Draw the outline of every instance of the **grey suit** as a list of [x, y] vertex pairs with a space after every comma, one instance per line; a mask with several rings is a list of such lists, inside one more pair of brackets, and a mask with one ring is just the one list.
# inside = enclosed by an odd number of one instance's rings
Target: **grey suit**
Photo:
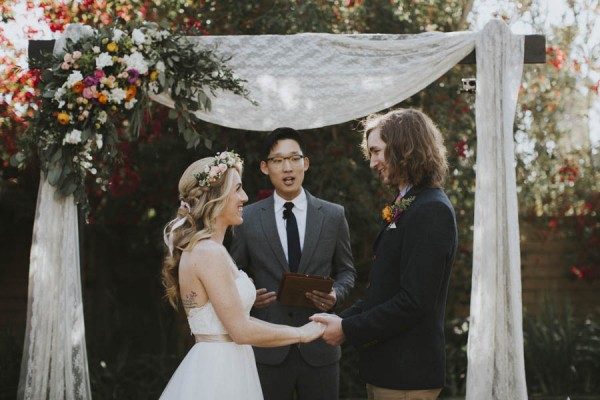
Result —
[[[306, 230], [298, 272], [301, 273], [331, 276], [335, 280], [334, 287], [338, 304], [345, 300], [353, 286], [356, 273], [353, 265], [348, 224], [346, 220], [343, 207], [314, 197], [305, 191], [307, 199]], [[233, 239], [230, 252], [239, 267], [247, 271], [254, 280], [256, 287], [277, 292], [283, 272], [289, 269], [282, 245], [277, 230], [274, 209], [274, 198], [272, 196], [244, 208], [244, 223], [234, 229]], [[300, 326], [308, 322], [308, 318], [319, 310], [306, 308], [285, 306], [275, 302], [267, 308], [253, 309], [252, 316], [273, 323]], [[297, 346], [304, 361], [311, 366], [318, 367], [338, 363], [341, 356], [340, 346], [329, 346], [322, 339], [310, 343]], [[282, 363], [290, 351], [290, 346], [273, 348], [254, 348], [257, 364], [278, 365]]]

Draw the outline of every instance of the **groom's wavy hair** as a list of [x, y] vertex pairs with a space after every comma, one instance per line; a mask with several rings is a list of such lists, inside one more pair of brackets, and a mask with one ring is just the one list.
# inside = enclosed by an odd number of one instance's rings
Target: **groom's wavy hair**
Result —
[[[216, 218], [223, 211], [228, 196], [234, 185], [233, 173], [234, 169], [242, 176], [242, 166], [238, 165], [228, 168], [215, 182], [211, 181], [210, 186], [199, 186], [197, 178], [193, 175], [203, 172], [207, 166], [214, 162], [214, 157], [207, 157], [192, 163], [184, 172], [180, 179], [178, 187], [181, 204], [174, 219], [168, 223], [165, 229], [165, 233], [172, 236], [173, 242], [173, 251], [171, 255], [168, 251], [163, 261], [162, 274], [162, 282], [166, 292], [166, 297], [171, 305], [177, 310], [180, 299], [179, 274], [179, 262], [184, 251], [191, 251], [196, 243], [209, 238], [214, 234]], [[182, 225], [173, 230], [173, 226], [182, 219], [186, 219]]]
[[440, 132], [431, 119], [421, 111], [416, 109], [397, 109], [384, 114], [372, 114], [363, 121], [363, 140], [361, 145], [363, 152], [367, 159], [371, 159], [367, 143], [368, 136], [376, 129], [380, 128], [380, 137], [386, 145], [384, 155], [388, 170], [388, 178], [392, 184], [408, 183], [413, 185], [427, 187], [440, 187], [448, 173], [448, 166], [443, 138]]

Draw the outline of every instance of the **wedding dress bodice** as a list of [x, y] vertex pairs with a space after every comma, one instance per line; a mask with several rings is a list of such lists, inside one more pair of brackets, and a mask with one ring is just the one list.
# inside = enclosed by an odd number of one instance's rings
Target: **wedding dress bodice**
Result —
[[[202, 306], [191, 309], [188, 315], [188, 321], [192, 334], [206, 334], [210, 335], [221, 334], [226, 334], [227, 332], [225, 328], [216, 313], [210, 300]], [[245, 272], [240, 270], [235, 282], [245, 313], [249, 314], [256, 297], [256, 290], [254, 285]]]

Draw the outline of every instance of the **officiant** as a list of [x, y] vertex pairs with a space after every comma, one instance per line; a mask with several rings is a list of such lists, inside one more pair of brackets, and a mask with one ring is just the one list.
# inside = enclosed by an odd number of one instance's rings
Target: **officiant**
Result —
[[[274, 188], [273, 195], [243, 208], [244, 222], [235, 229], [230, 252], [238, 266], [246, 271], [254, 280], [258, 292], [251, 315], [265, 321], [300, 326], [315, 312], [329, 312], [346, 298], [353, 287], [356, 273], [353, 263], [348, 225], [343, 207], [315, 197], [303, 188], [305, 173], [309, 167], [309, 159], [305, 154], [305, 146], [301, 135], [294, 129], [285, 127], [275, 129], [265, 139], [260, 167], [262, 173], [268, 176]], [[339, 398], [339, 361], [341, 357], [341, 346], [330, 346], [320, 339], [308, 344], [270, 348], [254, 348], [259, 375], [265, 400], [330, 400]], [[313, 291], [305, 293], [313, 307], [286, 306], [277, 301], [277, 292], [284, 272], [296, 272], [304, 274], [328, 276], [336, 280], [330, 292]]]

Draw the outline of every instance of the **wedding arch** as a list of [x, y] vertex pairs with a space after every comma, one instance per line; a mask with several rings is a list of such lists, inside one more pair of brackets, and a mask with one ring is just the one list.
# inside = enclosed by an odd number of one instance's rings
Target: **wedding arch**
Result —
[[[467, 399], [527, 399], [523, 349], [520, 256], [513, 133], [513, 124], [524, 59], [524, 36], [512, 34], [504, 22], [493, 19], [479, 32], [425, 33], [413, 35], [344, 35], [318, 34], [193, 37], [188, 39], [208, 45], [218, 45], [218, 51], [230, 59], [228, 64], [239, 78], [244, 79], [255, 105], [232, 93], [217, 90], [210, 111], [198, 110], [194, 113], [200, 119], [228, 127], [267, 132], [280, 126], [308, 129], [346, 122], [395, 105], [426, 87], [475, 50], [477, 69], [476, 111], [477, 151], [471, 306], [468, 350]], [[43, 178], [40, 183], [31, 248], [27, 324], [18, 398], [31, 399], [52, 398], [91, 399], [85, 340], [79, 258], [77, 211], [73, 196], [56, 196], [56, 187]], [[174, 100], [165, 92], [151, 96], [152, 100], [173, 108]], [[67, 29], [63, 35], [77, 41], [76, 30]], [[55, 52], [61, 52], [60, 39], [55, 46]]]

